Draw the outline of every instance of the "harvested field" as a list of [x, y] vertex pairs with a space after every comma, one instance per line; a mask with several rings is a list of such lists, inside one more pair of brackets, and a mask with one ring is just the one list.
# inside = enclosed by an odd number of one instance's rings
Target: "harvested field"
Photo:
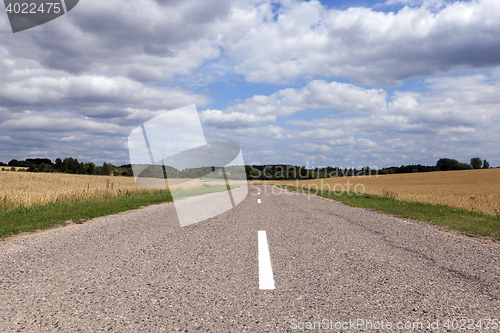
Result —
[[345, 191], [355, 191], [378, 195], [401, 200], [453, 206], [462, 208], [472, 211], [480, 211], [492, 215], [500, 214], [500, 169], [435, 172], [371, 176], [372, 177], [346, 177], [319, 179], [303, 181], [270, 181], [266, 183], [276, 183], [302, 187], [317, 186], [326, 190]]
[[[52, 203], [67, 202], [74, 202], [97, 199], [106, 199], [155, 192], [159, 190], [148, 190], [140, 188], [136, 185], [133, 177], [117, 177], [85, 175], [79, 175], [55, 173], [37, 173], [0, 171], [0, 211], [8, 210], [21, 207], [40, 206]], [[182, 188], [191, 188], [203, 186], [200, 180], [191, 180], [185, 184], [185, 179], [182, 179], [183, 184], [178, 185]]]

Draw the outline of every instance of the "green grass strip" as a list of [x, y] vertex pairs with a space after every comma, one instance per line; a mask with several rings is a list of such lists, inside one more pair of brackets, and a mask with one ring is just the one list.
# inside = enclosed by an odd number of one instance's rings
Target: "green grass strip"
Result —
[[[83, 223], [83, 221], [102, 216], [110, 215], [139, 208], [143, 206], [173, 201], [170, 192], [164, 191], [148, 194], [138, 195], [101, 200], [95, 200], [76, 202], [58, 203], [41, 206], [36, 206], [25, 208], [21, 208], [0, 212], [0, 237], [4, 238], [22, 232], [31, 231], [48, 228], [60, 223], [71, 220], [77, 223]], [[185, 190], [177, 190], [177, 196], [182, 197], [225, 191], [227, 186], [222, 185], [218, 186], [203, 187]]]
[[[494, 240], [500, 240], [500, 216], [493, 216], [480, 212], [475, 212], [450, 206], [415, 202], [402, 201], [377, 195], [353, 193], [354, 192], [330, 192], [313, 189], [301, 188], [290, 186], [286, 186], [287, 190], [309, 193], [332, 199], [354, 207], [366, 208], [389, 214], [397, 215], [401, 217], [415, 219], [429, 222], [436, 225], [443, 226], [460, 231], [469, 236], [487, 236]], [[282, 184], [277, 187], [286, 188]]]

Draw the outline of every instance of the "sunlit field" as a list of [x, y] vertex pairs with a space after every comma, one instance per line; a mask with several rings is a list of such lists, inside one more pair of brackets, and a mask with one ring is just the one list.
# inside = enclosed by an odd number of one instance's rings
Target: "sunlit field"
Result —
[[[149, 190], [140, 188], [136, 185], [133, 177], [124, 177], [81, 175], [54, 173], [32, 173], [22, 172], [0, 171], [0, 211], [8, 210], [21, 207], [40, 206], [52, 203], [71, 202], [75, 202], [98, 199], [107, 199], [156, 192], [159, 190]], [[180, 183], [174, 187], [183, 189], [200, 187], [204, 184], [198, 179], [186, 181], [186, 179], [180, 180], [171, 180], [171, 182]]]
[[285, 184], [294, 186], [318, 188], [334, 191], [352, 191], [363, 192], [401, 200], [437, 204], [441, 204], [463, 208], [472, 211], [480, 211], [492, 215], [500, 214], [500, 169], [494, 169], [438, 172], [386, 175], [358, 177], [346, 177], [330, 178], [300, 181], [268, 181], [267, 183]]

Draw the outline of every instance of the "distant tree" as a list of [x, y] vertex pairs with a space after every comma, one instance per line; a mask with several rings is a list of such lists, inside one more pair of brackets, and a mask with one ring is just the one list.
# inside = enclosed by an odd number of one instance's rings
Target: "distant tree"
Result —
[[101, 174], [104, 175], [110, 175], [111, 171], [111, 164], [109, 164], [105, 162], [104, 162], [102, 167], [101, 170]]
[[53, 171], [51, 164], [46, 164], [44, 163], [39, 166], [39, 171], [42, 172], [48, 172], [46, 173]]
[[36, 158], [32, 159], [26, 159], [25, 162], [26, 164], [32, 166], [30, 165], [36, 164], [34, 165], [39, 165], [46, 164], [50, 166], [51, 164], [52, 166], [52, 162], [50, 159], [44, 158]]
[[470, 163], [473, 169], [480, 169], [482, 167], [483, 161], [478, 157], [473, 157], [475, 158], [471, 158]]
[[57, 171], [62, 172], [63, 170], [63, 163], [61, 159], [62, 158], [57, 158], [55, 161], [55, 167]]
[[458, 163], [458, 164], [455, 168], [454, 170], [467, 170], [472, 169], [471, 165], [467, 163]]
[[307, 178], [308, 174], [306, 167], [307, 166], [301, 166], [298, 173], [298, 177], [301, 179]]
[[81, 163], [80, 161], [79, 166], [76, 172], [78, 174], [86, 174], [87, 172], [87, 168], [86, 170], [85, 165], [82, 161]]
[[86, 173], [90, 175], [93, 175], [95, 170], [95, 164], [91, 162], [89, 162], [85, 164]]
[[62, 172], [74, 174], [78, 172], [80, 168], [80, 164], [77, 159], [75, 159], [71, 157], [67, 158], [65, 158], [62, 163]]
[[466, 169], [468, 168], [468, 164], [458, 162], [457, 160], [448, 158], [442, 158], [438, 160], [436, 164], [437, 168], [441, 171], [456, 170], [461, 170]]
[[488, 161], [486, 160], [484, 160], [483, 163], [483, 169], [487, 169], [490, 168], [490, 165]]
[[250, 177], [249, 176], [250, 180], [255, 180], [259, 178], [259, 172], [254, 170], [249, 173]]
[[18, 166], [19, 162], [17, 161], [19, 160], [13, 159], [8, 162], [8, 166]]

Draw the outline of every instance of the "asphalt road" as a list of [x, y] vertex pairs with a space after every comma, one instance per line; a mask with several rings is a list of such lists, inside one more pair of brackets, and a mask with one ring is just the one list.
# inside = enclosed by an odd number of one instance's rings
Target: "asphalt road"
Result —
[[[465, 318], [467, 331], [492, 331], [500, 317], [500, 248], [452, 235], [421, 224], [365, 210], [348, 207], [330, 200], [282, 192], [276, 188], [271, 196], [271, 186], [250, 187], [248, 197], [237, 207], [209, 220], [181, 228], [177, 219], [173, 204], [158, 205], [131, 212], [0, 244], [0, 331], [123, 332], [293, 332], [316, 325], [315, 331], [345, 332], [368, 331], [426, 331], [430, 322], [435, 332], [457, 331]], [[275, 290], [259, 289], [258, 231], [266, 231]]]

